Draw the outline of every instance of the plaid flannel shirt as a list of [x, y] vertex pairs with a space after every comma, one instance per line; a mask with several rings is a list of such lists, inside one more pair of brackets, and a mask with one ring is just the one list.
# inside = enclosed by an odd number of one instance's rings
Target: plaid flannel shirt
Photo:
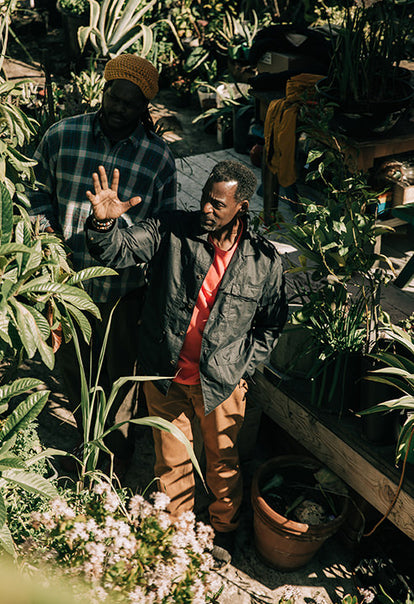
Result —
[[[117, 220], [121, 228], [129, 226], [138, 221], [153, 216], [162, 209], [174, 209], [176, 205], [176, 172], [175, 163], [169, 148], [161, 138], [154, 134], [149, 138], [141, 124], [128, 138], [112, 145], [101, 129], [97, 112], [67, 118], [51, 126], [45, 134], [34, 155], [38, 163], [35, 169], [38, 189], [29, 193], [32, 208], [31, 213], [39, 218], [42, 231], [49, 226], [60, 232], [71, 251], [71, 260], [75, 270], [98, 264], [87, 251], [84, 223], [91, 212], [90, 203], [86, 196], [86, 190], [93, 190], [92, 173], [97, 171], [99, 165], [104, 165], [110, 182], [114, 168], [120, 170], [119, 198], [124, 201], [138, 195], [143, 201]], [[141, 266], [120, 270], [118, 277], [103, 277], [85, 282], [85, 287], [95, 302], [113, 301], [142, 284], [143, 272]]]

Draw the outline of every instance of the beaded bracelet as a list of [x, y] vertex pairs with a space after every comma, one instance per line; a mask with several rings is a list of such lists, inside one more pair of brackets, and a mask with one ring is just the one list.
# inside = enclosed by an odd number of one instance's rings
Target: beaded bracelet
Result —
[[115, 223], [115, 219], [112, 218], [103, 220], [99, 220], [94, 216], [92, 216], [91, 221], [93, 228], [97, 230], [98, 231], [106, 231], [110, 229], [113, 225]]

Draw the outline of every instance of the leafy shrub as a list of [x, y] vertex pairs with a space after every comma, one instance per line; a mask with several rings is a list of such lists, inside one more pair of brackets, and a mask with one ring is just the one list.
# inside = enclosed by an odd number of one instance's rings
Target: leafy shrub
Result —
[[62, 10], [75, 16], [80, 16], [84, 15], [88, 12], [89, 8], [89, 0], [59, 0], [59, 5]]
[[211, 574], [213, 559], [207, 550], [212, 548], [212, 529], [200, 523], [195, 523], [194, 513], [184, 513], [175, 524], [171, 523], [169, 515], [164, 511], [169, 498], [161, 493], [154, 493], [152, 504], [139, 495], [135, 495], [124, 501], [108, 483], [100, 483], [85, 497], [85, 493], [70, 503], [62, 499], [55, 499], [47, 512], [33, 514], [33, 523], [37, 530], [36, 540], [29, 549], [35, 561], [41, 559], [59, 567], [67, 575], [84, 578], [87, 586], [81, 597], [93, 595], [101, 601], [108, 601], [115, 596], [116, 602], [157, 603], [202, 603], [208, 601], [208, 593], [217, 588]]

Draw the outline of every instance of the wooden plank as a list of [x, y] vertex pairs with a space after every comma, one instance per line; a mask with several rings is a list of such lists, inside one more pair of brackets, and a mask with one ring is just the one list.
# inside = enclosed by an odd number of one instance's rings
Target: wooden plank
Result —
[[[397, 481], [392, 480], [366, 460], [364, 456], [341, 439], [331, 430], [324, 425], [310, 412], [273, 385], [266, 378], [260, 371], [256, 371], [254, 382], [250, 387], [250, 394], [261, 407], [265, 413], [334, 472], [381, 513], [385, 514], [396, 493], [397, 487]], [[414, 540], [414, 498], [402, 488], [395, 504], [388, 517], [401, 531]]]
[[189, 177], [187, 175], [178, 173], [178, 194], [177, 196], [179, 208], [188, 210], [193, 209], [199, 209], [201, 196], [202, 185]]

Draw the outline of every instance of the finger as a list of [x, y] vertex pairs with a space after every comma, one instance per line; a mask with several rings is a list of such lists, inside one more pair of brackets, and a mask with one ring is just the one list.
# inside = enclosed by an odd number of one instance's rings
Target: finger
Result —
[[142, 198], [138, 196], [136, 196], [125, 202], [124, 203], [126, 207], [126, 210], [124, 211], [128, 211], [131, 207], [138, 205], [142, 200]]
[[92, 205], [95, 205], [95, 194], [94, 196], [90, 190], [86, 191], [86, 196]]
[[92, 175], [92, 179], [94, 187], [95, 193], [95, 194], [99, 194], [101, 191], [102, 190], [101, 187], [99, 176], [95, 171]]
[[99, 170], [100, 179], [101, 185], [104, 190], [109, 188], [107, 176], [104, 166], [99, 166], [98, 170]]
[[112, 180], [111, 189], [117, 193], [119, 184], [119, 176], [120, 174], [118, 169], [116, 167], [113, 172]]

